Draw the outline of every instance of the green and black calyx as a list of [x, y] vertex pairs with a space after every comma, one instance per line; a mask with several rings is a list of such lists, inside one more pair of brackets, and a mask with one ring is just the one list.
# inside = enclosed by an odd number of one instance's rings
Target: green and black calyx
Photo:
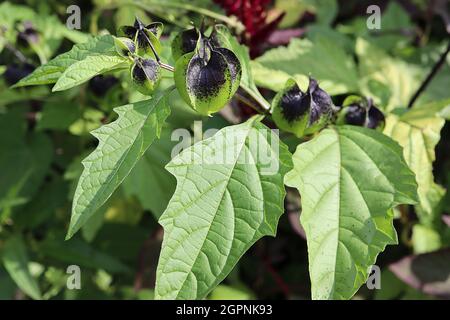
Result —
[[330, 96], [323, 90], [319, 86], [315, 79], [310, 78], [308, 89], [304, 93], [299, 87], [295, 80], [289, 79], [286, 84], [284, 89], [276, 95], [272, 103], [272, 113], [273, 119], [279, 128], [288, 132], [294, 133], [296, 136], [300, 137], [304, 135], [313, 133], [326, 125], [331, 118], [335, 109]]
[[136, 18], [133, 26], [123, 26], [118, 29], [118, 36], [123, 37], [133, 40], [136, 45], [136, 51], [138, 55], [144, 56], [148, 56], [152, 57], [156, 59], [161, 50], [161, 45], [159, 39], [162, 33], [163, 29], [163, 24], [159, 22], [155, 22], [148, 25], [144, 25], [143, 22]]
[[366, 127], [371, 129], [375, 129], [381, 131], [383, 130], [385, 123], [385, 117], [383, 113], [374, 105], [372, 99], [355, 96], [348, 96], [343, 103], [343, 107], [339, 114], [337, 122], [339, 124], [346, 124]]
[[240, 62], [236, 55], [230, 50], [219, 45], [215, 40], [214, 36], [207, 37], [202, 33], [194, 29], [190, 29], [183, 32], [175, 38], [172, 44], [172, 53], [175, 60], [176, 58], [175, 73], [175, 84], [182, 98], [194, 109], [199, 113], [203, 115], [209, 115], [220, 110], [233, 96], [239, 86], [242, 72]]

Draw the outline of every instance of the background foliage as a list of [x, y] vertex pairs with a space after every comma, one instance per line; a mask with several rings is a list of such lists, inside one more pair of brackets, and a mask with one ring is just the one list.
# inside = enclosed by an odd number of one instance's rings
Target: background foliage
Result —
[[[348, 284], [349, 299], [356, 291], [355, 299], [430, 299], [450, 297], [450, 193], [450, 125], [450, 57], [446, 58], [439, 72], [411, 108], [407, 108], [411, 98], [448, 45], [448, 9], [444, 1], [373, 1], [247, 0], [252, 10], [232, 4], [240, 1], [110, 0], [80, 1], [82, 30], [69, 30], [65, 25], [69, 1], [28, 1], [1, 2], [0, 14], [0, 299], [153, 299], [156, 271], [163, 233], [158, 221], [175, 191], [176, 178], [163, 168], [171, 161], [171, 131], [177, 127], [193, 131], [192, 120], [203, 119], [203, 129], [220, 128], [245, 121], [255, 113], [242, 99], [235, 99], [220, 113], [211, 118], [202, 118], [187, 106], [175, 91], [149, 105], [138, 102], [146, 98], [132, 88], [122, 68], [124, 60], [110, 54], [112, 37], [119, 25], [131, 25], [136, 15], [146, 22], [164, 21], [162, 58], [173, 65], [169, 45], [174, 33], [201, 21], [201, 17], [228, 25], [239, 41], [247, 46], [252, 61], [246, 61], [241, 83], [249, 94], [246, 98], [265, 104], [292, 76], [303, 87], [307, 87], [309, 75], [313, 75], [339, 106], [350, 93], [370, 96], [387, 115], [385, 134], [400, 143], [406, 163], [385, 171], [387, 181], [377, 181], [377, 187], [389, 188], [392, 184], [400, 183], [395, 201], [380, 196], [367, 201], [358, 218], [370, 217], [370, 222], [360, 237], [375, 230], [376, 212], [390, 209], [396, 232], [380, 235], [380, 246], [398, 241], [398, 246], [388, 246], [376, 263], [381, 269], [381, 290], [369, 290], [360, 284]], [[314, 168], [301, 181], [289, 179], [284, 212], [281, 216], [276, 238], [264, 237], [251, 247], [221, 284], [208, 295], [209, 299], [235, 298], [309, 299], [311, 295], [310, 277], [320, 277], [320, 271], [308, 265], [305, 231], [312, 232], [310, 224], [321, 220], [314, 212], [314, 197], [303, 196], [301, 209], [298, 191], [315, 184]], [[343, 143], [327, 150], [333, 156], [340, 155], [340, 167], [349, 174], [328, 183], [344, 185], [347, 199], [364, 198], [374, 181], [352, 161], [369, 155], [374, 167], [379, 167], [384, 159], [398, 156], [402, 151], [377, 132], [326, 129], [319, 139], [296, 147], [302, 140], [283, 132], [280, 137], [294, 155], [294, 171], [320, 160], [320, 148], [341, 139]], [[109, 199], [100, 199], [88, 215], [70, 220], [72, 200], [91, 195], [75, 192], [79, 178], [86, 186], [98, 181], [94, 171], [82, 173], [81, 161], [97, 147], [108, 143], [105, 133], [132, 122], [141, 140], [125, 144], [123, 154], [112, 155], [102, 169], [119, 172], [119, 180], [125, 179]], [[396, 152], [394, 156], [387, 151], [355, 149], [346, 137], [357, 141], [359, 135], [374, 137]], [[365, 8], [375, 3], [382, 8], [381, 30], [367, 30]], [[82, 290], [68, 290], [66, 268], [73, 263], [82, 268]], [[39, 78], [32, 79], [37, 86], [10, 88], [14, 83], [56, 56], [49, 64], [38, 69]], [[405, 164], [416, 174], [419, 202], [415, 205], [393, 206], [400, 203], [414, 203], [414, 197], [406, 186], [412, 177]], [[79, 70], [88, 67], [90, 71], [107, 73], [77, 87]], [[242, 56], [248, 51], [231, 38], [229, 45]], [[272, 232], [260, 226], [252, 241]], [[142, 127], [144, 123], [161, 124], [165, 118], [167, 123], [152, 130]], [[159, 94], [172, 84], [165, 73]], [[351, 246], [356, 241], [343, 232], [341, 241]], [[157, 135], [161, 135], [147, 151], [136, 146], [151, 142]], [[347, 268], [347, 259], [336, 262], [336, 272]], [[359, 193], [351, 178], [367, 183]], [[93, 35], [102, 36], [88, 47], [84, 44]], [[313, 297], [324, 297], [322, 291], [312, 288]], [[142, 158], [135, 164], [133, 156], [143, 151]], [[306, 159], [302, 154], [316, 155], [315, 159]], [[73, 237], [64, 242], [67, 230]], [[92, 52], [102, 53], [101, 62]], [[239, 173], [229, 172], [239, 181]], [[171, 206], [160, 221], [171, 213]], [[229, 270], [217, 272], [225, 277]], [[176, 168], [167, 168], [177, 176]], [[334, 167], [326, 167], [327, 172], [333, 172]], [[156, 292], [160, 297], [170, 293]], [[99, 184], [99, 189], [112, 186]], [[267, 193], [278, 192], [268, 187]]]

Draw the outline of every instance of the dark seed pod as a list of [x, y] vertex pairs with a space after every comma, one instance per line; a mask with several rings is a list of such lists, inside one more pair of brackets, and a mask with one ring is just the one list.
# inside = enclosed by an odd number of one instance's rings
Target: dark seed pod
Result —
[[19, 47], [27, 48], [31, 45], [35, 45], [39, 43], [40, 39], [39, 33], [38, 32], [34, 27], [32, 23], [28, 21], [27, 21], [23, 23], [23, 31], [22, 31], [18, 33], [16, 41]]
[[347, 107], [347, 110], [345, 114], [345, 123], [352, 125], [360, 126], [364, 126], [366, 121], [367, 113], [367, 112], [366, 108], [359, 105], [351, 105]]
[[118, 84], [118, 79], [113, 76], [109, 76], [99, 75], [94, 77], [89, 81], [88, 86], [91, 91], [97, 96], [104, 96], [117, 82]]
[[161, 78], [161, 69], [158, 63], [152, 59], [147, 59], [137, 58], [131, 68], [130, 71], [132, 79], [134, 85], [138, 91], [145, 95], [151, 95], [156, 88]]
[[383, 113], [376, 107], [372, 104], [369, 110], [368, 115], [367, 127], [371, 129], [375, 129], [381, 131], [384, 129], [385, 123], [385, 117]]
[[372, 129], [383, 130], [385, 122], [385, 118], [383, 113], [375, 106], [370, 98], [369, 99], [357, 96], [348, 96], [343, 103], [343, 107], [339, 114], [337, 121], [338, 124], [347, 124], [351, 125], [362, 126]]
[[196, 49], [199, 38], [199, 33], [195, 27], [191, 29], [185, 30], [177, 34], [173, 40], [171, 44], [172, 54], [174, 61], [176, 61], [182, 56], [188, 53], [192, 52]]
[[233, 52], [225, 48], [214, 48], [209, 42], [208, 38], [202, 38], [195, 51], [184, 55], [178, 60], [175, 66], [175, 83], [182, 98], [191, 106], [202, 115], [209, 115], [219, 110], [229, 101], [236, 91], [239, 85], [242, 72], [240, 62]]
[[15, 64], [8, 65], [3, 75], [5, 80], [8, 85], [13, 85], [15, 84], [23, 78], [30, 74], [34, 71], [35, 67], [30, 64], [26, 63], [21, 65]]
[[136, 47], [134, 41], [125, 37], [114, 37], [114, 42], [116, 50], [121, 56], [126, 57], [131, 53], [135, 53], [136, 49]]
[[163, 29], [163, 24], [158, 22], [152, 23], [146, 26], [137, 18], [136, 18], [133, 26], [123, 26], [118, 29], [118, 35], [121, 37], [125, 37], [130, 39], [134, 41], [136, 45], [136, 52], [140, 55], [146, 55], [151, 56], [155, 58], [151, 47], [152, 45], [158, 55], [161, 50], [161, 45], [159, 41], [159, 37], [161, 36]]
[[286, 84], [284, 89], [275, 96], [272, 105], [272, 115], [273, 119], [279, 128], [286, 131], [291, 132], [300, 137], [306, 134], [312, 133], [324, 127], [330, 119], [333, 112], [333, 104], [330, 96], [323, 90], [319, 87], [317, 81], [310, 77], [309, 85], [307, 91], [303, 92], [299, 87], [295, 80], [289, 79]]

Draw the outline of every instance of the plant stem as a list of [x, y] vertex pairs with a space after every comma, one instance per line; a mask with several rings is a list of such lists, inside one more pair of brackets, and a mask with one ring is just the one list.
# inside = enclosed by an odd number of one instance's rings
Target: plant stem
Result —
[[257, 112], [261, 114], [267, 115], [269, 112], [269, 110], [267, 109], [257, 101], [259, 105], [259, 107], [258, 107], [254, 104], [253, 104], [251, 100], [247, 98], [243, 95], [237, 92], [236, 91], [235, 96], [237, 99], [253, 109]]
[[438, 72], [444, 63], [448, 54], [450, 50], [450, 42], [449, 42], [446, 49], [441, 55], [439, 59], [435, 64], [429, 73], [413, 96], [409, 102], [408, 107], [409, 108], [411, 108], [415, 102], [422, 93], [426, 88], [434, 77]]
[[240, 22], [236, 20], [215, 12], [208, 9], [199, 7], [186, 3], [165, 1], [153, 0], [146, 0], [144, 4], [140, 1], [132, 1], [126, 4], [135, 6], [142, 9], [146, 11], [152, 11], [149, 5], [155, 5], [168, 8], [180, 9], [195, 12], [201, 15], [210, 17], [219, 21], [221, 21], [234, 28], [238, 31], [238, 33], [242, 32], [246, 28]]

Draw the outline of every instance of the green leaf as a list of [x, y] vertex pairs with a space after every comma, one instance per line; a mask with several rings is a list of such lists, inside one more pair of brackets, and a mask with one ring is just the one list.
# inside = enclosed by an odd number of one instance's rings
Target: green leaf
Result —
[[1, 257], [5, 268], [11, 277], [22, 291], [33, 299], [40, 299], [42, 298], [40, 290], [36, 280], [31, 274], [28, 265], [29, 261], [28, 259], [26, 247], [21, 236], [17, 235], [12, 235], [5, 243], [2, 249]]
[[110, 35], [103, 35], [91, 39], [85, 43], [75, 45], [71, 50], [56, 57], [46, 64], [39, 67], [31, 74], [21, 80], [12, 87], [17, 87], [33, 85], [39, 85], [55, 83], [68, 67], [75, 63], [83, 60], [92, 55], [101, 55], [115, 52], [113, 37]]
[[293, 39], [290, 43], [288, 47], [281, 47], [270, 50], [253, 62], [252, 66], [256, 71], [254, 74], [256, 84], [276, 91], [280, 90], [289, 78], [293, 77], [302, 84], [307, 84], [307, 77], [310, 75], [319, 81], [322, 88], [331, 94], [339, 94], [358, 91], [358, 76], [356, 72], [356, 68], [351, 55], [346, 53], [339, 44], [327, 37], [316, 36], [313, 42], [306, 39]]
[[241, 63], [242, 73], [240, 84], [240, 88], [241, 87], [250, 95], [263, 106], [269, 109], [270, 105], [260, 93], [255, 84], [250, 63], [250, 59], [248, 51], [248, 48], [240, 44], [236, 39], [230, 32], [226, 26], [222, 25], [218, 25], [214, 28], [217, 32], [217, 37], [220, 43], [225, 47], [233, 51], [236, 55]]
[[377, 255], [389, 244], [397, 244], [397, 237], [393, 224], [393, 216], [391, 208], [402, 203], [414, 203], [416, 198], [416, 185], [414, 175], [404, 161], [401, 149], [396, 142], [378, 132], [369, 129], [351, 126], [344, 126], [324, 130], [311, 141], [299, 145], [293, 157], [294, 169], [287, 174], [285, 181], [288, 186], [296, 187], [300, 191], [302, 203], [301, 223], [305, 230], [308, 242], [309, 267], [313, 299], [350, 299], [367, 278], [369, 267], [375, 263]]
[[76, 237], [68, 241], [62, 241], [63, 235], [59, 232], [55, 234], [52, 234], [45, 239], [39, 248], [41, 253], [50, 258], [70, 264], [76, 264], [85, 267], [95, 269], [102, 269], [112, 273], [128, 273], [131, 271], [129, 267], [113, 256], [102, 252], [94, 248], [80, 238]]
[[72, 215], [67, 237], [70, 238], [92, 215], [96, 210], [100, 208], [122, 182], [155, 139], [159, 136], [164, 122], [170, 112], [167, 102], [167, 91], [156, 96], [151, 99], [119, 107], [114, 109], [119, 116], [117, 120], [94, 131], [91, 133], [100, 141], [96, 150], [83, 160], [84, 169], [77, 186], [72, 207]]
[[283, 175], [291, 168], [290, 155], [287, 149], [269, 129], [260, 123], [262, 117], [253, 117], [243, 124], [226, 127], [210, 138], [202, 141], [185, 150], [173, 159], [165, 168], [177, 178], [177, 188], [166, 210], [160, 218], [159, 223], [164, 227], [164, 238], [158, 266], [155, 293], [156, 299], [202, 299], [227, 276], [240, 258], [254, 242], [265, 235], [275, 235], [279, 217], [284, 212], [283, 203], [285, 192], [283, 184]]
[[4, 222], [10, 215], [14, 207], [25, 203], [31, 199], [40, 187], [42, 182], [46, 175], [54, 153], [52, 144], [49, 138], [43, 133], [37, 133], [25, 135], [24, 108], [13, 108], [4, 114], [0, 114], [0, 166], [2, 169], [2, 176], [0, 180], [0, 223]]
[[129, 60], [116, 54], [110, 53], [112, 54], [94, 55], [88, 56], [84, 59], [69, 66], [59, 78], [52, 90], [53, 92], [66, 90], [85, 82], [96, 76], [115, 69], [126, 68], [129, 64]]
[[48, 129], [59, 130], [67, 130], [81, 115], [81, 111], [79, 107], [76, 103], [67, 101], [63, 103], [60, 101], [50, 101], [45, 103], [41, 111], [38, 116], [37, 123], [37, 129], [42, 130]]
[[157, 220], [159, 218], [167, 206], [171, 197], [175, 190], [176, 182], [175, 178], [163, 168], [170, 162], [172, 149], [175, 145], [175, 142], [171, 141], [169, 132], [163, 131], [161, 138], [152, 145], [138, 162], [124, 182], [123, 185], [124, 190], [127, 195], [136, 195], [143, 207], [151, 211]]
[[441, 112], [450, 106], [450, 99], [442, 101], [432, 103], [417, 107], [402, 113], [399, 112], [388, 115], [384, 132], [387, 135], [398, 142], [403, 148], [403, 153], [406, 161], [415, 174], [418, 185], [419, 207], [418, 212], [423, 223], [429, 224], [436, 218], [433, 213], [436, 205], [440, 200], [444, 193], [443, 188], [435, 184], [433, 174], [433, 163], [435, 159], [435, 148], [440, 139], [440, 132], [446, 121], [440, 117]]
[[402, 60], [393, 58], [381, 49], [365, 40], [359, 38], [356, 43], [356, 52], [359, 62], [359, 69], [361, 77], [360, 82], [361, 89], [364, 94], [373, 97], [376, 104], [385, 111], [390, 111], [396, 108], [407, 106], [410, 99], [418, 88], [423, 77], [424, 71], [416, 65], [409, 64]]

